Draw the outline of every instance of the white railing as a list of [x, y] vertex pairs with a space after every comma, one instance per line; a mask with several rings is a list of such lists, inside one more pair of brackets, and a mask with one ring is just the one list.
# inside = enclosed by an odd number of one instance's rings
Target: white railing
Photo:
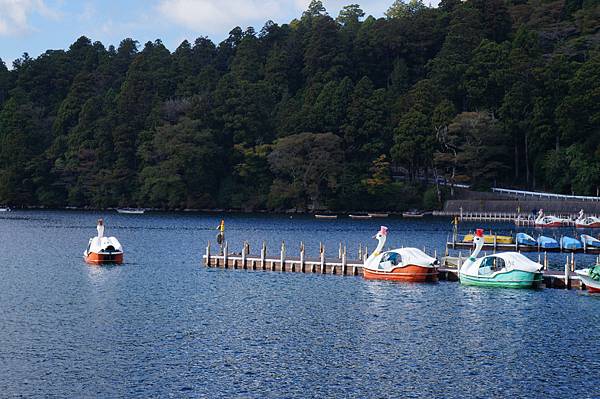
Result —
[[492, 191], [496, 193], [507, 194], [517, 196], [552, 199], [571, 200], [594, 201], [600, 201], [600, 197], [584, 196], [566, 195], [549, 193], [515, 190], [506, 189], [498, 188], [492, 188]]

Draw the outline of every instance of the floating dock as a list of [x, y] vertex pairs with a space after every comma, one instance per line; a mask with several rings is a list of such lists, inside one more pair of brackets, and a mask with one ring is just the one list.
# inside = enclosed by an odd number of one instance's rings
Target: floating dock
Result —
[[[323, 245], [320, 246], [320, 256], [316, 258], [305, 257], [305, 248], [301, 243], [298, 257], [288, 257], [283, 243], [278, 257], [269, 256], [264, 242], [259, 255], [251, 254], [247, 242], [243, 245], [241, 253], [230, 253], [226, 242], [219, 254], [212, 254], [210, 242], [206, 248], [203, 258], [204, 265], [209, 268], [216, 268], [253, 271], [264, 271], [330, 275], [349, 276], [363, 276], [363, 263], [367, 256], [366, 251], [363, 255], [363, 259], [348, 259], [346, 249], [340, 249], [338, 257], [333, 259], [326, 258]], [[584, 289], [585, 285], [581, 281], [578, 275], [574, 273], [575, 265], [574, 260], [565, 264], [564, 271], [556, 270], [548, 270], [547, 263], [543, 272], [543, 286], [547, 288], [576, 289]], [[438, 268], [439, 280], [454, 281], [459, 281], [457, 266], [461, 264], [461, 258], [444, 257], [442, 261], [442, 267]]]

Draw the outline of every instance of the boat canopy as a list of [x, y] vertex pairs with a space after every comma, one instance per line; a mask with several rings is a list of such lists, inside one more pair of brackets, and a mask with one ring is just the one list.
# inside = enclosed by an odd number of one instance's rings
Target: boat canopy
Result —
[[91, 253], [114, 252], [122, 252], [123, 249], [119, 241], [114, 237], [94, 237], [90, 239], [88, 248], [86, 252]]
[[559, 248], [560, 246], [558, 242], [558, 241], [553, 238], [545, 236], [539, 236], [537, 240], [537, 241], [542, 248]]
[[[483, 267], [484, 268], [489, 266], [495, 262], [503, 265], [502, 270], [507, 272], [513, 270], [517, 270], [534, 273], [540, 271], [544, 266], [517, 252], [504, 252], [502, 253], [490, 255], [481, 258], [469, 265], [464, 269], [460, 271], [466, 275], [477, 276], [480, 274], [479, 269]], [[499, 263], [498, 260], [502, 260]]]
[[521, 245], [534, 246], [538, 245], [537, 244], [536, 240], [531, 236], [525, 233], [518, 233], [516, 236], [517, 243]]
[[583, 247], [582, 243], [578, 240], [574, 238], [565, 236], [561, 238], [561, 244], [562, 248], [569, 249], [578, 249]]

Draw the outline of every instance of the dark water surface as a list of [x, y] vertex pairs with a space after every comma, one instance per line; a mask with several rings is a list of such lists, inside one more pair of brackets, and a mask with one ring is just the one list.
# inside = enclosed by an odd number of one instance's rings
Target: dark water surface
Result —
[[[205, 269], [200, 263], [206, 240], [213, 240], [219, 216], [182, 214], [130, 216], [111, 214], [35, 211], [0, 215], [0, 397], [114, 397], [301, 398], [324, 397], [354, 398], [423, 397], [599, 397], [600, 347], [600, 297], [581, 292], [550, 289], [534, 291], [473, 288], [449, 282], [421, 285], [411, 285], [365, 281], [361, 278]], [[382, 221], [321, 221], [295, 216], [226, 216], [227, 239], [234, 245], [247, 238], [255, 249], [265, 239], [273, 250], [285, 239], [290, 254], [302, 239], [314, 255], [321, 240], [333, 255], [340, 240], [347, 242], [352, 253], [361, 241], [375, 247], [370, 239]], [[448, 219], [409, 221], [392, 219], [384, 221], [390, 228], [390, 247], [415, 246], [441, 251], [450, 227]], [[82, 262], [82, 253], [94, 232], [97, 216], [105, 216], [108, 234], [117, 236], [125, 247], [126, 264], [118, 267], [90, 267]]]

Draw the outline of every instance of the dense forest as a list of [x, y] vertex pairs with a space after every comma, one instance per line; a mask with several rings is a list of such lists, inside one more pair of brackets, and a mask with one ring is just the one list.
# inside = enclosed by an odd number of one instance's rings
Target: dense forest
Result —
[[345, 6], [337, 17], [329, 16], [321, 1], [313, 1], [303, 15], [283, 26], [268, 21], [261, 30], [236, 28], [218, 45], [205, 37], [183, 42], [172, 54], [159, 40], [141, 45], [133, 39], [124, 39], [117, 48], [81, 37], [66, 50], [49, 50], [35, 59], [25, 54], [9, 68], [0, 59], [0, 204], [19, 206], [138, 206], [168, 209], [232, 208], [245, 210], [402, 209], [415, 206], [437, 207], [451, 184], [460, 183], [482, 188], [497, 185], [595, 196], [600, 185], [600, 0], [442, 0], [436, 9], [414, 0], [393, 2], [384, 18], [366, 17], [358, 4]]

